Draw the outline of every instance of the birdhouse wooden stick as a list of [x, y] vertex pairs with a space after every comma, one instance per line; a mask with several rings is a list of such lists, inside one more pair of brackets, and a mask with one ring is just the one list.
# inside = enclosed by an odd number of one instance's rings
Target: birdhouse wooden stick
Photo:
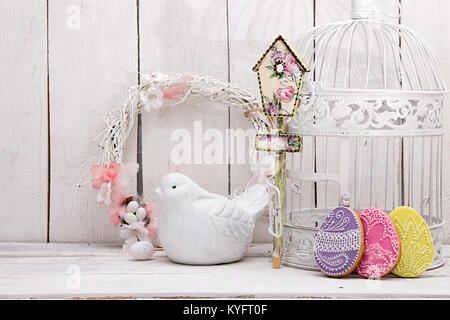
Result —
[[[286, 171], [285, 163], [286, 161], [286, 152], [280, 152], [275, 155], [275, 185], [280, 192], [280, 197], [279, 201], [281, 218], [281, 223], [284, 223], [285, 199], [285, 193]], [[281, 265], [283, 250], [283, 233], [279, 238], [275, 237], [273, 239], [273, 251], [272, 255], [273, 263], [273, 268], [279, 269]], [[285, 118], [276, 118], [276, 133], [281, 134], [286, 133], [286, 123]], [[274, 220], [274, 223], [277, 223], [277, 220]]]
[[264, 114], [271, 120], [275, 120], [276, 125], [274, 131], [267, 134], [257, 134], [256, 139], [256, 149], [260, 151], [267, 151], [273, 153], [275, 158], [274, 188], [277, 192], [276, 204], [271, 206], [270, 210], [272, 224], [269, 230], [273, 236], [273, 268], [280, 268], [283, 252], [283, 231], [285, 204], [286, 152], [302, 152], [302, 136], [295, 134], [287, 134], [286, 118], [294, 118], [299, 104], [305, 72], [311, 71], [298, 55], [287, 39], [280, 34], [272, 43], [252, 69], [257, 72], [260, 92]]

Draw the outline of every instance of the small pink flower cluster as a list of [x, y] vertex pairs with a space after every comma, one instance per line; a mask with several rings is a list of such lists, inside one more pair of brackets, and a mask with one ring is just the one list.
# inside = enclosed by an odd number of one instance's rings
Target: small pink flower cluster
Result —
[[[91, 172], [93, 179], [93, 188], [99, 190], [100, 194], [104, 188], [109, 190], [108, 195], [103, 195], [100, 197], [104, 203], [111, 206], [108, 211], [111, 215], [110, 220], [114, 225], [121, 223], [126, 223], [124, 219], [127, 212], [127, 204], [133, 200], [140, 201], [129, 194], [121, 184], [120, 177], [121, 166], [117, 163], [113, 161], [109, 166], [96, 165], [91, 168]], [[140, 205], [147, 211], [148, 223], [144, 226], [149, 232], [152, 242], [153, 243], [158, 243], [158, 237], [157, 228], [158, 210], [157, 206], [144, 202]], [[110, 202], [105, 200], [110, 198]]]
[[92, 167], [91, 172], [93, 179], [93, 187], [99, 190], [100, 202], [105, 202], [106, 206], [110, 204], [110, 202], [117, 203], [122, 203], [128, 196], [125, 190], [120, 182], [120, 165], [114, 161], [107, 167], [100, 165], [96, 165]]
[[186, 92], [190, 85], [189, 81], [194, 78], [190, 75], [186, 74], [186, 75], [181, 76], [179, 80], [165, 87], [161, 87], [153, 83], [158, 80], [164, 79], [165, 76], [157, 72], [155, 72], [150, 75], [146, 74], [143, 76], [144, 80], [152, 84], [147, 89], [140, 91], [140, 99], [146, 111], [150, 111], [152, 109], [158, 110], [162, 107], [165, 100], [176, 100], [182, 97]]
[[163, 90], [163, 99], [175, 99], [177, 98], [187, 90], [190, 86], [189, 81], [192, 80], [192, 76], [188, 74], [182, 76], [178, 82], [176, 82], [170, 86], [169, 86]]
[[91, 171], [93, 178], [93, 187], [96, 189], [100, 189], [102, 183], [107, 182], [114, 183], [118, 177], [120, 172], [120, 165], [119, 165], [114, 161], [110, 163], [109, 167], [106, 167], [102, 165], [96, 165], [92, 167]]

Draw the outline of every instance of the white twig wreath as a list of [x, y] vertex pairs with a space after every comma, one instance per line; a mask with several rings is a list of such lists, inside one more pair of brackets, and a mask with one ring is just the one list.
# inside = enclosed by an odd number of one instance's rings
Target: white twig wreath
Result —
[[138, 168], [137, 164], [122, 164], [124, 147], [127, 139], [140, 113], [183, 103], [190, 97], [196, 97], [200, 103], [209, 102], [219, 103], [227, 107], [234, 107], [241, 108], [244, 113], [250, 120], [258, 133], [268, 133], [273, 126], [269, 118], [265, 117], [258, 100], [245, 90], [235, 84], [222, 82], [213, 78], [193, 75], [155, 72], [151, 74], [143, 74], [142, 85], [129, 88], [128, 99], [121, 107], [107, 114], [104, 118], [106, 126], [97, 136], [96, 140], [102, 151], [102, 163], [92, 167], [93, 187], [98, 190], [97, 201], [105, 204], [109, 209], [111, 223], [120, 225], [119, 235], [126, 240], [122, 249], [136, 259], [147, 259], [151, 257], [154, 251], [154, 246], [159, 245], [157, 230], [157, 207], [145, 201], [135, 194], [135, 190], [130, 190], [130, 181], [134, 178]]
[[144, 111], [157, 110], [172, 105], [177, 105], [184, 102], [190, 97], [197, 97], [200, 102], [210, 102], [219, 103], [225, 106], [240, 108], [250, 120], [258, 133], [268, 132], [268, 128], [272, 126], [262, 112], [259, 101], [246, 91], [235, 84], [222, 82], [213, 78], [201, 76], [154, 72], [150, 74], [143, 74], [143, 83], [139, 86], [130, 88], [128, 99], [121, 107], [106, 115], [104, 119], [106, 123], [105, 129], [98, 135], [103, 137], [99, 144], [103, 152], [103, 165], [114, 161], [122, 163], [123, 149], [127, 138], [133, 127], [138, 115]]

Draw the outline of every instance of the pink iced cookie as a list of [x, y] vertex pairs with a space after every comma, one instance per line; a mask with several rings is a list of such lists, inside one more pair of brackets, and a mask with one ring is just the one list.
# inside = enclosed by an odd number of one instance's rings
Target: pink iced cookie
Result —
[[359, 264], [356, 269], [357, 273], [364, 277], [381, 277], [391, 272], [397, 264], [400, 258], [400, 243], [398, 234], [393, 223], [387, 214], [381, 210], [373, 208], [365, 208], [359, 215], [364, 229], [365, 239], [365, 246], [364, 253]]

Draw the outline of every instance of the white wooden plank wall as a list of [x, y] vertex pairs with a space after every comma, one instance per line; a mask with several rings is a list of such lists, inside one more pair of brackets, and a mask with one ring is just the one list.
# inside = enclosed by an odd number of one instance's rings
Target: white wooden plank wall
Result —
[[[3, 222], [0, 227], [0, 241], [73, 242], [118, 242], [117, 231], [109, 221], [105, 208], [95, 203], [95, 192], [87, 181], [90, 160], [98, 156], [98, 149], [91, 141], [102, 125], [102, 115], [123, 102], [127, 94], [127, 86], [138, 84], [140, 74], [157, 70], [184, 73], [207, 74], [223, 81], [237, 82], [257, 96], [257, 82], [251, 68], [276, 35], [283, 32], [295, 44], [307, 30], [315, 25], [349, 18], [350, 0], [258, 0], [0, 0], [0, 7], [0, 150], [2, 154], [0, 162], [0, 216]], [[163, 114], [144, 114], [143, 119], [143, 169], [145, 194], [155, 201], [153, 190], [167, 171], [185, 172], [209, 190], [223, 194], [247, 182], [252, 175], [247, 165], [233, 164], [174, 164], [170, 162], [170, 151], [176, 142], [169, 140], [174, 129], [194, 130], [194, 121], [201, 121], [203, 133], [209, 128], [219, 129], [225, 138], [227, 128], [250, 130], [250, 125], [240, 112], [209, 104], [200, 107], [187, 104], [168, 110]], [[450, 84], [449, 5], [448, 0], [402, 0], [403, 7], [401, 21], [421, 33], [432, 47], [445, 78]], [[450, 134], [444, 138], [443, 209], [445, 218], [450, 210], [450, 162]], [[127, 146], [125, 161], [136, 161], [136, 132], [132, 133]], [[391, 15], [396, 14], [397, 0], [379, 1], [379, 7]], [[265, 223], [258, 223], [254, 241], [269, 241]], [[318, 139], [315, 145], [319, 154], [323, 150], [325, 141]], [[445, 125], [450, 127], [450, 108], [445, 108]], [[305, 141], [305, 150], [312, 149], [315, 144]], [[319, 184], [317, 191], [321, 192], [327, 187]]]
[[[88, 160], [99, 154], [99, 150], [91, 141], [103, 126], [103, 115], [121, 104], [127, 96], [127, 85], [137, 85], [137, 9], [135, 0], [102, 0], [98, 1], [86, 0], [50, 0], [49, 5], [49, 78], [50, 102], [50, 165], [51, 180], [49, 240], [53, 242], [69, 241], [74, 242], [102, 242], [117, 241], [117, 231], [109, 221], [107, 209], [95, 202], [96, 191], [88, 184], [76, 187], [78, 180], [82, 183], [81, 177], [90, 178], [84, 173], [89, 173], [90, 167]], [[131, 137], [127, 156], [128, 160], [135, 161], [136, 147], [135, 138]]]
[[[140, 42], [140, 63], [141, 73], [155, 71], [208, 75], [222, 81], [226, 82], [228, 78], [227, 29], [227, 8], [226, 1], [194, 0], [183, 1], [175, 0], [139, 0]], [[228, 191], [228, 169], [226, 164], [202, 164], [201, 153], [210, 142], [200, 140], [207, 129], [218, 129], [224, 136], [228, 125], [228, 111], [226, 107], [209, 103], [200, 106], [187, 103], [166, 109], [162, 112], [145, 113], [142, 118], [143, 124], [143, 162], [144, 194], [152, 200], [158, 201], [154, 191], [163, 176], [168, 172], [182, 172], [210, 191], [225, 195]], [[189, 131], [191, 150], [191, 164], [183, 163], [179, 164], [171, 162], [171, 149], [181, 142], [177, 139], [171, 139], [172, 132], [178, 129]], [[197, 147], [201, 143], [203, 148]], [[225, 160], [225, 152], [222, 158]]]
[[0, 208], [2, 222], [0, 228], [0, 241], [45, 241], [47, 236], [47, 193], [48, 187], [47, 152], [48, 148], [47, 139], [48, 120], [47, 115], [47, 89], [46, 0], [24, 0], [18, 5], [17, 1], [0, 1], [0, 122], [0, 191], [1, 195]]

